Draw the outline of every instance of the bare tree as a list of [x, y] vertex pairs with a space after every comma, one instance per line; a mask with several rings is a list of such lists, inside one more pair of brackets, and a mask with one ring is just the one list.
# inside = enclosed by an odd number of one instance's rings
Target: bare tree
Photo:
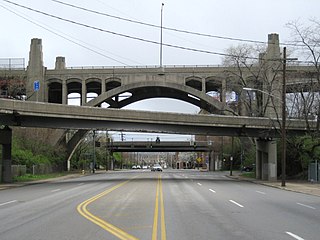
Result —
[[[241, 115], [258, 116], [266, 116], [267, 108], [271, 103], [275, 110], [274, 100], [272, 97], [273, 86], [278, 76], [280, 64], [279, 63], [275, 64], [271, 64], [265, 57], [266, 47], [262, 45], [258, 45], [240, 44], [241, 45], [229, 47], [226, 51], [227, 56], [223, 60], [223, 65], [230, 67], [234, 67], [234, 71], [229, 71], [226, 73], [236, 79], [235, 84], [237, 86], [227, 86], [236, 91], [241, 96], [239, 100], [239, 110]], [[242, 90], [244, 87], [248, 87], [260, 90], [255, 92]], [[270, 94], [263, 95], [261, 91], [265, 91]]]
[[[306, 26], [302, 24], [298, 21], [294, 21], [287, 24], [287, 28], [291, 29], [293, 40], [292, 42], [295, 46], [296, 50], [299, 54], [299, 56], [305, 63], [312, 67], [306, 72], [301, 75], [307, 80], [307, 84], [301, 84], [301, 86], [296, 86], [294, 97], [293, 105], [295, 109], [294, 113], [299, 117], [305, 119], [307, 125], [310, 132], [316, 130], [318, 136], [320, 125], [320, 78], [320, 24], [319, 20], [314, 19], [310, 20], [310, 25]], [[314, 120], [315, 117], [317, 121], [316, 129], [311, 129], [309, 122], [310, 120]]]
[[[305, 172], [310, 161], [320, 157], [320, 140], [319, 136], [320, 120], [320, 42], [320, 21], [316, 19], [311, 19], [307, 25], [297, 21], [288, 22], [287, 26], [291, 31], [292, 39], [292, 43], [302, 65], [309, 66], [305, 72], [298, 72], [295, 77], [300, 77], [304, 80], [299, 84], [297, 84], [291, 89], [290, 100], [291, 111], [290, 114], [294, 117], [304, 119], [306, 123], [308, 131], [308, 135], [302, 137], [290, 139], [291, 144], [298, 148], [296, 159], [300, 161], [300, 165]], [[317, 125], [312, 124], [316, 120]]]

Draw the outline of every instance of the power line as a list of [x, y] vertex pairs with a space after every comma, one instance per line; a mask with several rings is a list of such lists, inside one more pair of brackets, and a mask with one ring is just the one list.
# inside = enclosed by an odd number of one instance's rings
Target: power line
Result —
[[[6, 7], [7, 6], [0, 5], [1, 7], [14, 14], [35, 25], [48, 31], [55, 35], [56, 35], [66, 40], [79, 46], [95, 53], [106, 58], [114, 61], [124, 65], [129, 66], [129, 65], [116, 59], [106, 55], [102, 53], [101, 52], [86, 46], [80, 43], [76, 42], [76, 41], [64, 36], [63, 35], [52, 30], [47, 27], [40, 24], [32, 20], [27, 18], [27, 17], [12, 10]], [[78, 41], [80, 41], [79, 39]], [[85, 44], [87, 44], [86, 42]]]
[[[3, 1], [8, 3], [37, 13], [40, 14], [53, 18], [73, 24], [80, 26], [107, 33], [126, 38], [153, 44], [160, 45], [160, 43], [156, 41], [146, 39], [125, 34], [119, 33], [104, 29], [96, 27], [86, 24], [78, 22], [51, 14], [38, 10], [7, 0], [3, 0]], [[226, 57], [234, 57], [238, 58], [239, 56], [231, 54], [216, 52], [211, 51], [181, 46], [166, 43], [162, 43], [163, 46], [184, 50], [196, 52], [222, 56]], [[259, 60], [259, 58], [257, 57], [243, 57], [244, 59], [248, 59]], [[94, 50], [93, 49], [97, 54], [104, 55]], [[121, 63], [125, 65], [127, 65], [117, 60], [113, 59], [114, 60]], [[88, 49], [91, 50], [91, 49], [87, 47], [82, 45], [83, 47]], [[74, 42], [75, 44], [80, 45], [79, 43]], [[53, 1], [60, 2], [56, 0], [55, 0], [51, 0]], [[242, 41], [246, 41], [247, 40], [241, 39]], [[258, 41], [258, 42], [262, 43], [266, 42], [262, 42]], [[107, 56], [106, 56], [104, 57], [111, 58]], [[159, 27], [159, 26], [154, 25], [154, 26]], [[293, 46], [297, 46], [299, 45], [295, 45]], [[129, 20], [132, 21], [134, 20]], [[73, 40], [68, 40], [71, 41]], [[311, 62], [306, 62], [309, 63]]]
[[[74, 4], [67, 3], [57, 0], [51, 0], [51, 1], [67, 6], [78, 9], [88, 12], [108, 17], [128, 22], [142, 25], [160, 29], [162, 27], [161, 26], [144, 22], [121, 17], [105, 13], [90, 9], [74, 5]], [[267, 44], [268, 42], [263, 41], [246, 39], [230, 37], [214, 35], [210, 34], [196, 32], [185, 30], [175, 28], [165, 27], [163, 25], [162, 29], [182, 33], [206, 37], [219, 39], [226, 40], [244, 42], [260, 44]], [[295, 46], [303, 46], [305, 45], [301, 45], [292, 43], [280, 43], [280, 45]]]
[[[32, 8], [16, 3], [12, 2], [8, 0], [3, 0], [3, 1], [16, 6], [47, 16], [53, 18], [63, 21], [67, 22], [80, 26], [107, 33], [118, 36], [135, 40], [153, 44], [159, 45], [160, 43], [156, 41], [146, 39], [125, 34], [115, 32], [96, 27], [86, 24], [78, 22], [68, 19], [64, 18], [51, 14], [38, 10]], [[187, 47], [170, 44], [164, 43], [161, 45], [168, 47], [173, 48], [190, 51], [209, 54], [215, 55], [226, 56], [237, 57], [237, 56], [229, 54], [204, 50]], [[246, 57], [249, 59], [254, 59], [258, 60], [260, 58]]]

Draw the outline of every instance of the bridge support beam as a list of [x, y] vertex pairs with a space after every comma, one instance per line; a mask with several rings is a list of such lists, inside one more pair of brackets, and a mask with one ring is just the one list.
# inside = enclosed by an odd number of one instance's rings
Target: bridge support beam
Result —
[[12, 173], [11, 168], [12, 162], [11, 158], [12, 138], [12, 131], [8, 126], [4, 127], [6, 128], [0, 129], [0, 143], [2, 146], [2, 162], [0, 162], [0, 181], [5, 182], [3, 183], [8, 183], [12, 182]]
[[277, 179], [277, 148], [276, 141], [272, 140], [266, 140], [256, 139], [256, 178], [261, 180], [272, 181], [276, 181]]

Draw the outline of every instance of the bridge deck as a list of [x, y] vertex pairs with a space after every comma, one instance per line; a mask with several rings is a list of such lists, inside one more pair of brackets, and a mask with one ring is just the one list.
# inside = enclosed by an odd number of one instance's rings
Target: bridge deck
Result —
[[[281, 119], [260, 118], [254, 117], [233, 116], [190, 114], [182, 114], [158, 112], [139, 111], [90, 107], [70, 106], [66, 105], [31, 102], [4, 99], [0, 99], [0, 116], [2, 125], [29, 127], [60, 128], [65, 129], [104, 129], [120, 131], [129, 131], [152, 132], [182, 134], [194, 134], [209, 135], [232, 136], [273, 137], [277, 137], [279, 126]], [[287, 129], [289, 134], [304, 134], [307, 129], [304, 121], [289, 119], [287, 122]], [[315, 125], [315, 121], [310, 123]]]

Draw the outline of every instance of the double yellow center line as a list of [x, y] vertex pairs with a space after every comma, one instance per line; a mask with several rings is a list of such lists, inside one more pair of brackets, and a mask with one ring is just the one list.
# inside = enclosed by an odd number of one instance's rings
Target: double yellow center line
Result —
[[[84, 217], [95, 224], [122, 240], [136, 240], [139, 239], [133, 236], [119, 228], [113, 225], [94, 215], [87, 209], [88, 205], [102, 197], [117, 189], [121, 187], [127, 183], [132, 180], [128, 180], [117, 185], [89, 199], [83, 202], [77, 206], [77, 211]], [[161, 240], [166, 240], [166, 231], [164, 211], [164, 201], [163, 197], [162, 186], [161, 175], [159, 175], [157, 180], [156, 197], [154, 213], [153, 225], [152, 234], [152, 240], [157, 240], [158, 231], [159, 209], [159, 204], [160, 206], [161, 236]]]
[[136, 240], [139, 239], [127, 233], [121, 229], [109, 223], [94, 215], [87, 210], [87, 206], [91, 203], [106, 195], [129, 182], [131, 180], [128, 180], [113, 187], [89, 199], [85, 201], [78, 205], [77, 210], [81, 215], [89, 220], [112, 234], [122, 240]]
[[165, 224], [164, 207], [163, 195], [162, 186], [161, 175], [159, 175], [158, 179], [156, 196], [154, 214], [154, 218], [152, 236], [152, 240], [157, 240], [158, 231], [158, 227], [159, 209], [159, 200], [160, 202], [161, 228], [161, 240], [166, 240], [166, 228]]

